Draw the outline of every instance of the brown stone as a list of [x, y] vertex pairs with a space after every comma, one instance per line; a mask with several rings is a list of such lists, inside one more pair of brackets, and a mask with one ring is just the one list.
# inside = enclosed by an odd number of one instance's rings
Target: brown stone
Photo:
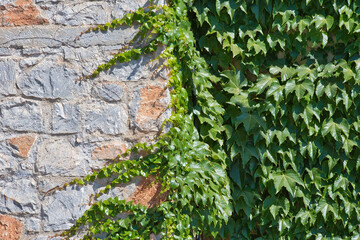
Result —
[[164, 88], [159, 86], [148, 86], [145, 88], [140, 89], [141, 97], [140, 107], [138, 111], [136, 120], [138, 124], [142, 125], [141, 124], [150, 120], [155, 120], [159, 118], [162, 113], [166, 110], [167, 106], [166, 102], [161, 100], [163, 100], [166, 98], [166, 92]]
[[1, 19], [0, 26], [13, 26], [34, 25], [47, 24], [48, 20], [42, 17], [39, 10], [36, 6], [32, 0], [18, 0], [13, 4], [0, 5], [2, 13], [0, 13]]
[[133, 201], [135, 205], [136, 204], [140, 204], [148, 207], [149, 208], [159, 205], [161, 202], [165, 201], [168, 194], [168, 192], [161, 193], [161, 182], [157, 181], [155, 181], [155, 176], [151, 176], [143, 179], [135, 192], [129, 197], [128, 201]]
[[119, 155], [125, 152], [126, 151], [126, 147], [125, 144], [123, 144], [119, 146], [113, 145], [105, 145], [95, 148], [92, 153], [92, 159], [104, 160], [108, 160], [116, 158]]
[[5, 240], [19, 240], [22, 233], [23, 227], [23, 223], [20, 221], [12, 217], [4, 215], [0, 215], [0, 239]]
[[27, 158], [30, 150], [35, 140], [35, 136], [22, 136], [20, 137], [16, 137], [9, 140], [10, 145], [14, 147], [17, 151], [16, 154], [21, 157], [23, 158]]

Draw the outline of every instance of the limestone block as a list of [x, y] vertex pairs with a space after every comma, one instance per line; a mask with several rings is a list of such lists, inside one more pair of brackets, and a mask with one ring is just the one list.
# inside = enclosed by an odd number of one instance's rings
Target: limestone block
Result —
[[18, 98], [13, 100], [5, 102], [0, 105], [1, 117], [2, 124], [7, 128], [14, 130], [20, 131], [39, 132], [43, 131], [44, 127], [42, 121], [42, 112], [41, 108], [38, 103], [31, 101], [26, 101]]
[[19, 180], [5, 181], [0, 181], [0, 211], [3, 212], [15, 214], [23, 214], [27, 213], [31, 214], [40, 213], [40, 208], [39, 199], [37, 194], [36, 183], [33, 179], [17, 179]]
[[87, 111], [86, 122], [86, 128], [88, 132], [93, 132], [98, 131], [105, 134], [115, 135], [123, 133], [127, 130], [127, 125], [128, 115], [124, 107], [120, 105], [103, 104], [101, 105], [95, 106]]
[[119, 101], [122, 99], [124, 88], [116, 84], [105, 84], [103, 85], [96, 88], [98, 89], [95, 89], [95, 92], [97, 92], [98, 96], [105, 100], [106, 101], [112, 102], [113, 101]]
[[15, 62], [11, 60], [6, 60], [4, 61], [0, 61], [0, 95], [7, 95], [16, 94], [15, 83], [16, 75]]
[[27, 74], [23, 76], [17, 84], [23, 93], [27, 96], [31, 96], [41, 98], [48, 98], [52, 99], [63, 98], [72, 98], [72, 91], [75, 87], [75, 81], [77, 78], [76, 72], [72, 69], [65, 67], [61, 65], [57, 65], [52, 62], [43, 61], [35, 67]]
[[50, 139], [44, 141], [41, 145], [38, 150], [38, 156], [36, 160], [36, 165], [37, 171], [41, 174], [55, 176], [85, 176], [88, 172], [88, 168], [86, 162], [86, 157], [79, 146], [75, 147], [71, 145], [69, 141], [65, 139], [58, 139], [54, 140]]
[[42, 204], [43, 209], [44, 231], [55, 231], [64, 230], [70, 228], [76, 219], [80, 217], [89, 207], [88, 202], [90, 196], [93, 192], [91, 186], [85, 186], [80, 188], [76, 189], [76, 187], [69, 187], [65, 189], [67, 190], [58, 191], [53, 194], [49, 196], [46, 196]]
[[81, 131], [80, 112], [80, 110], [78, 106], [72, 104], [56, 103], [54, 106], [54, 110], [53, 114], [52, 123], [51, 129], [53, 133], [76, 133], [80, 131]]

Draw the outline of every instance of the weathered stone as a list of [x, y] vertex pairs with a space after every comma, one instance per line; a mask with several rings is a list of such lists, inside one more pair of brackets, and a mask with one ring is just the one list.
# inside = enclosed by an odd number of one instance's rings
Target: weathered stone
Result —
[[1, 47], [0, 48], [0, 56], [10, 56], [11, 54], [11, 50], [9, 48]]
[[75, 81], [77, 77], [76, 72], [73, 70], [60, 65], [54, 65], [54, 63], [43, 61], [34, 68], [17, 83], [18, 86], [21, 90], [26, 96], [31, 96], [41, 98], [48, 98], [52, 99], [61, 98], [72, 98], [72, 91], [75, 87]]
[[53, 133], [75, 133], [81, 131], [80, 112], [79, 107], [74, 105], [61, 103], [56, 103], [54, 106], [54, 110], [53, 115], [52, 124], [51, 128]]
[[12, 26], [31, 25], [44, 24], [49, 22], [40, 16], [40, 11], [37, 9], [32, 0], [17, 0], [15, 1], [10, 1], [10, 3], [4, 5], [0, 3], [0, 5], [3, 9], [3, 13], [1, 17], [0, 26]]
[[99, 86], [96, 90], [99, 96], [106, 101], [110, 101], [108, 102], [114, 101], [118, 101], [122, 99], [123, 91], [124, 91], [123, 87], [120, 86], [116, 84], [104, 84], [106, 85]]
[[103, 145], [94, 149], [92, 153], [92, 159], [104, 160], [108, 160], [116, 158], [119, 155], [125, 152], [126, 150], [126, 146], [125, 144], [115, 145], [110, 144], [108, 145]]
[[27, 158], [28, 156], [28, 154], [35, 140], [35, 136], [33, 135], [26, 135], [28, 136], [24, 136], [12, 138], [9, 141], [10, 145], [16, 149], [16, 155], [17, 155], [23, 158]]
[[42, 111], [40, 106], [35, 102], [30, 101], [26, 101], [19, 99], [13, 100], [0, 105], [0, 109], [2, 117], [1, 120], [3, 125], [8, 128], [19, 131], [39, 132], [43, 130], [42, 115]]
[[139, 89], [135, 91], [133, 95], [134, 96], [131, 106], [132, 124], [144, 131], [154, 131], [158, 130], [159, 126], [164, 119], [161, 119], [162, 115], [166, 114], [166, 110], [169, 103], [169, 91], [160, 86], [154, 86], [150, 85]]
[[24, 226], [25, 224], [25, 230], [29, 232], [40, 232], [41, 230], [41, 220], [36, 218], [26, 218], [27, 219], [23, 222], [25, 222]]
[[161, 193], [161, 182], [155, 181], [155, 176], [151, 176], [147, 178], [143, 178], [143, 179], [137, 189], [127, 200], [132, 201], [134, 201], [134, 204], [140, 204], [149, 207], [153, 207], [159, 204], [165, 200], [168, 194], [168, 192]]
[[78, 189], [74, 187], [69, 188], [69, 187], [65, 190], [56, 192], [50, 196], [45, 197], [45, 199], [42, 204], [43, 208], [44, 231], [55, 231], [64, 230], [70, 228], [76, 219], [80, 217], [89, 207], [88, 202], [90, 196], [93, 192], [91, 186], [85, 186]]
[[21, 179], [17, 180], [14, 180], [10, 182], [0, 182], [0, 211], [3, 212], [15, 214], [23, 214], [27, 213], [32, 214], [39, 213], [40, 209], [39, 199], [37, 194], [36, 183], [33, 179]]
[[15, 62], [11, 60], [6, 60], [4, 61], [0, 61], [0, 94], [7, 95], [16, 94], [15, 84], [16, 74], [15, 66]]
[[0, 215], [0, 239], [7, 240], [19, 240], [22, 233], [23, 227], [23, 223], [15, 218], [8, 216], [4, 215]]
[[100, 105], [97, 109], [93, 109], [88, 112], [86, 119], [86, 128], [88, 132], [100, 131], [102, 133], [108, 134], [115, 135], [123, 133], [127, 130], [127, 121], [128, 117], [127, 113], [123, 107], [118, 105]]
[[47, 140], [42, 143], [38, 150], [38, 157], [36, 161], [36, 165], [37, 171], [41, 174], [56, 176], [83, 176], [87, 174], [86, 157], [81, 150], [80, 147], [75, 147], [70, 144], [67, 140], [63, 139], [58, 139], [56, 140]]
[[26, 48], [22, 50], [23, 55], [29, 56], [36, 55], [40, 55], [42, 53], [40, 49], [38, 48]]

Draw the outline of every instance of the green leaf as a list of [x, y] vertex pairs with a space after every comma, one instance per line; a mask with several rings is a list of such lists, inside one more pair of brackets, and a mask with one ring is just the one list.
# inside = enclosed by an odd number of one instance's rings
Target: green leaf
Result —
[[247, 85], [247, 81], [245, 77], [242, 72], [239, 71], [234, 69], [235, 70], [226, 70], [221, 73], [221, 77], [222, 76], [230, 80], [224, 85], [224, 90], [230, 93], [234, 94], [238, 94], [241, 92], [241, 88]]
[[284, 186], [286, 188], [289, 193], [293, 196], [294, 196], [295, 189], [296, 185], [299, 185], [304, 187], [304, 184], [300, 177], [298, 173], [297, 173], [293, 170], [288, 170], [284, 172], [278, 172], [270, 174], [270, 180], [271, 178], [274, 182], [274, 186], [276, 190], [277, 194]]
[[236, 117], [234, 122], [236, 128], [242, 123], [244, 126], [246, 131], [249, 132], [253, 129], [256, 128], [260, 127], [264, 129], [266, 128], [266, 125], [264, 120], [259, 116], [255, 114], [252, 114], [245, 112], [242, 113]]
[[316, 206], [315, 212], [317, 213], [321, 212], [322, 215], [325, 221], [328, 221], [327, 216], [329, 212], [332, 212], [335, 218], [337, 218], [337, 213], [332, 205], [328, 204], [326, 200], [323, 197], [318, 203], [317, 208]]

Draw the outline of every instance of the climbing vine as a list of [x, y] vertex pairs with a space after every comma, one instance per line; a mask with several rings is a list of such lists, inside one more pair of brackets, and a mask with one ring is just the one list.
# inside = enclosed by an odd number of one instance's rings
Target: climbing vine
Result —
[[[355, 0], [174, 0], [163, 6], [153, 5], [140, 9], [110, 23], [90, 29], [88, 31], [103, 31], [123, 25], [138, 25], [138, 33], [128, 47], [114, 56], [111, 60], [97, 68], [89, 78], [93, 78], [119, 62], [127, 62], [154, 51], [161, 46], [166, 46], [159, 58], [166, 59], [165, 64], [170, 70], [169, 88], [171, 92], [172, 117], [168, 120], [173, 126], [152, 145], [138, 144], [131, 151], [146, 151], [147, 155], [138, 159], [115, 161], [83, 179], [76, 179], [71, 183], [82, 184], [112, 176], [110, 184], [99, 195], [121, 183], [129, 182], [135, 176], [156, 176], [167, 199], [156, 207], [150, 208], [113, 198], [94, 203], [64, 236], [71, 237], [85, 226], [87, 233], [83, 239], [92, 239], [102, 233], [109, 239], [148, 239], [151, 233], [160, 234], [166, 239], [192, 239], [200, 234], [225, 239], [360, 239], [360, 186], [359, 182], [360, 152], [360, 121], [358, 103], [360, 99], [360, 2]], [[127, 218], [118, 218], [120, 212], [129, 213]]]

